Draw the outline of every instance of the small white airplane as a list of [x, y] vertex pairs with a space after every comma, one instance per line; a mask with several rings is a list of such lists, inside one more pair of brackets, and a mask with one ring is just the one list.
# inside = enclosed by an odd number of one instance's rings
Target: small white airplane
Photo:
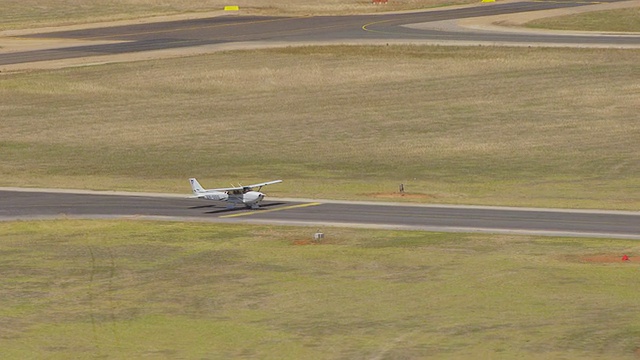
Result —
[[[194, 195], [189, 198], [201, 198], [209, 200], [224, 201], [229, 202], [228, 209], [232, 209], [238, 204], [242, 204], [248, 208], [255, 209], [259, 207], [259, 203], [264, 199], [265, 194], [260, 191], [263, 186], [282, 182], [282, 180], [277, 180], [245, 186], [211, 189], [204, 189], [195, 178], [190, 178], [189, 180]], [[252, 189], [258, 187], [258, 192]]]

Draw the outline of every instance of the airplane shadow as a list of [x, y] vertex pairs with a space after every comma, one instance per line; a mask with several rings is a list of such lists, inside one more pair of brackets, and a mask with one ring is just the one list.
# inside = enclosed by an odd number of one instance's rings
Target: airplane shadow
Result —
[[[260, 211], [265, 208], [281, 205], [287, 204], [283, 202], [271, 202], [269, 203], [262, 203], [258, 209], [248, 209], [244, 207], [239, 206], [235, 208], [225, 208], [204, 212], [210, 214], [224, 213], [229, 212], [252, 211]], [[209, 208], [213, 208], [218, 207], [215, 205], [208, 205], [204, 206], [191, 207], [190, 209]]]
[[216, 207], [218, 206], [211, 204], [213, 205], [205, 205], [195, 206], [189, 207], [189, 209], [193, 209], [210, 208]]

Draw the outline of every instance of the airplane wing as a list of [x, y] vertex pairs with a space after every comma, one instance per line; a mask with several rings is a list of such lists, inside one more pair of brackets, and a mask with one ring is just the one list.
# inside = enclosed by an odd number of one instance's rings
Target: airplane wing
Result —
[[240, 190], [242, 190], [246, 187], [240, 186], [238, 187], [220, 188], [210, 189], [206, 189], [207, 192], [222, 192]]
[[283, 181], [281, 180], [273, 180], [275, 181], [270, 181], [262, 183], [249, 185], [248, 186], [244, 186], [243, 188], [247, 188], [261, 187], [267, 185], [273, 184], [280, 183]]
[[273, 180], [275, 181], [270, 181], [262, 183], [255, 184], [244, 186], [233, 187], [223, 188], [207, 189], [204, 191], [209, 192], [222, 192], [233, 191], [251, 189], [251, 188], [260, 187], [267, 185], [274, 184], [282, 182], [282, 180]]

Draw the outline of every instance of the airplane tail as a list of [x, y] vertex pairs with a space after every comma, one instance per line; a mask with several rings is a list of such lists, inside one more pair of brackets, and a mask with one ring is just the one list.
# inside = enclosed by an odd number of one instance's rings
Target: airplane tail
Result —
[[191, 186], [192, 190], [194, 195], [198, 195], [198, 194], [206, 191], [199, 183], [196, 179], [197, 178], [191, 178], [189, 179]]

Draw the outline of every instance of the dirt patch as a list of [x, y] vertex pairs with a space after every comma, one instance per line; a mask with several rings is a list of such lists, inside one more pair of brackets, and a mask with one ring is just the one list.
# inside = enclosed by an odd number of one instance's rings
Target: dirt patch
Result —
[[309, 240], [295, 240], [293, 243], [293, 245], [315, 245], [315, 243]]
[[323, 244], [323, 241], [305, 240], [295, 240], [293, 243], [293, 245], [301, 246], [308, 245], [318, 245]]
[[433, 199], [436, 197], [428, 194], [414, 193], [404, 193], [397, 192], [393, 193], [375, 193], [363, 194], [369, 197], [377, 198], [390, 199], [419, 199], [423, 200], [428, 199]]
[[580, 262], [593, 263], [640, 263], [640, 256], [634, 256], [628, 255], [628, 260], [623, 260], [624, 254], [618, 254], [616, 255], [601, 255], [587, 256], [579, 258]]

